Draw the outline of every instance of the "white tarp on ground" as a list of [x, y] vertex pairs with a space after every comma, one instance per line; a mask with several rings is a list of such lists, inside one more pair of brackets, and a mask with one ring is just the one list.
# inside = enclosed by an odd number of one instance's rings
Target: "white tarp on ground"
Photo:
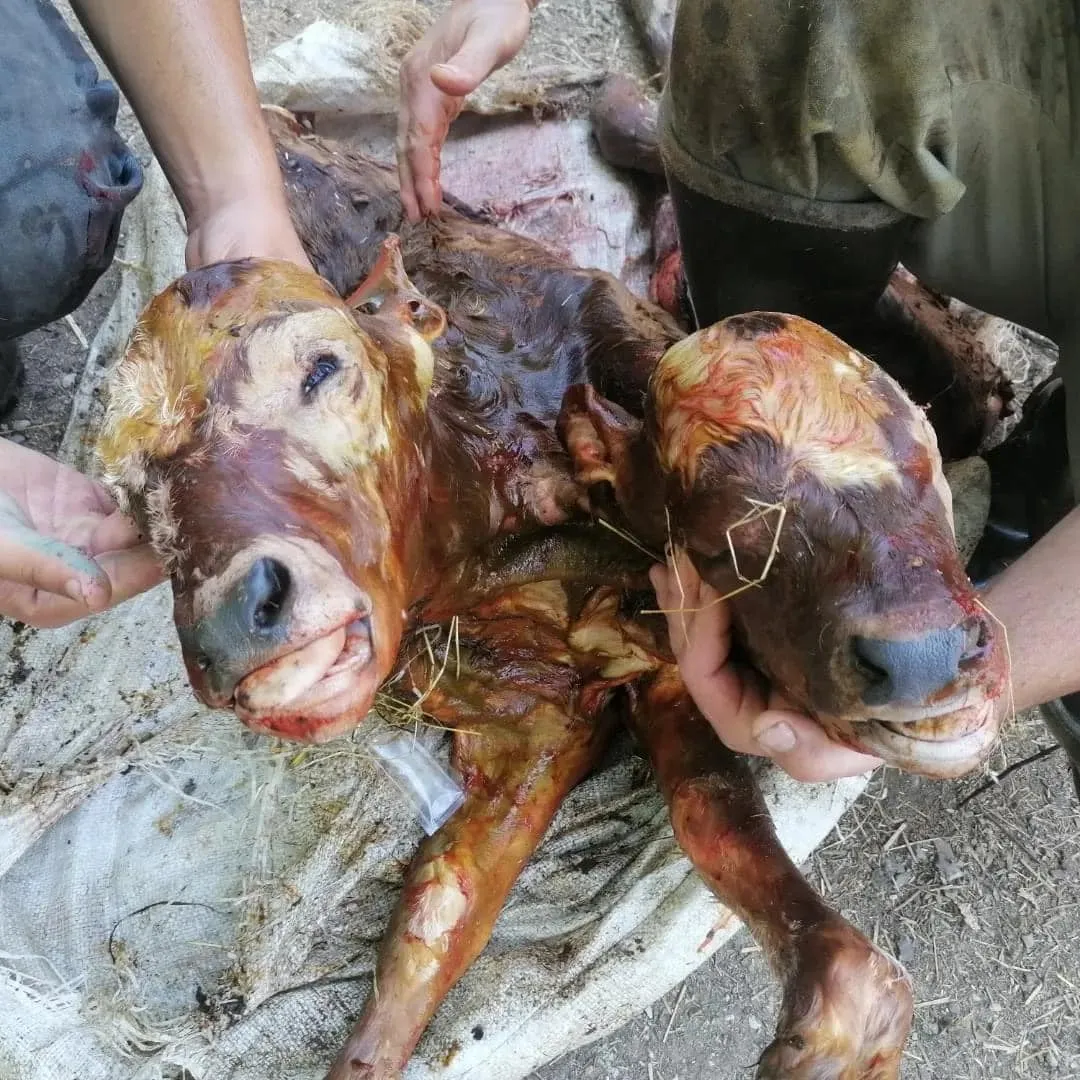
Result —
[[[8, 657], [0, 685], [0, 1073], [3, 1080], [133, 1080], [160, 1076], [198, 1080], [318, 1080], [371, 987], [373, 958], [420, 830], [394, 789], [364, 751], [365, 735], [305, 752], [244, 733], [233, 717], [201, 710], [187, 687], [171, 622], [168, 590], [163, 588], [88, 623], [41, 635], [0, 624], [0, 654]], [[573, 792], [512, 895], [490, 945], [443, 1006], [414, 1056], [407, 1077], [517, 1080], [558, 1055], [617, 1027], [676, 984], [729, 940], [737, 924], [705, 891], [674, 844], [664, 808], [645, 767], [624, 737], [599, 772]], [[583, 263], [606, 267], [641, 288], [649, 239], [636, 194], [593, 156], [582, 121], [480, 127], [447, 150], [447, 188], [467, 199], [500, 208], [510, 225], [551, 239]], [[116, 356], [142, 304], [183, 269], [180, 215], [155, 167], [129, 214], [121, 293], [92, 350], [63, 453], [86, 467], [104, 367]], [[862, 780], [802, 787], [767, 769], [761, 777], [782, 838], [797, 860], [811, 853], [862, 789]], [[337, 131], [359, 130], [338, 80], [364, 85], [342, 49], [332, 54], [335, 72], [305, 75], [298, 45], [273, 61], [275, 98], [313, 86], [334, 107]], [[422, 731], [421, 737], [445, 753], [439, 734]]]

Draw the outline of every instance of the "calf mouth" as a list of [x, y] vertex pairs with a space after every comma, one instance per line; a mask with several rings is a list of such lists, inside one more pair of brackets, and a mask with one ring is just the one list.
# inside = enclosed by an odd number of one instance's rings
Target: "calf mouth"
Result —
[[319, 744], [344, 735], [357, 726], [369, 711], [381, 680], [376, 663], [371, 619], [365, 616], [343, 623], [247, 674], [237, 685], [232, 706], [239, 720], [252, 730], [285, 739]]
[[858, 749], [906, 771], [937, 779], [950, 779], [966, 775], [983, 764], [997, 743], [1000, 728], [996, 699], [979, 696], [979, 700], [970, 703], [965, 699], [950, 701], [940, 708], [917, 710], [909, 719], [899, 714], [886, 719], [871, 718], [853, 723], [854, 742]]

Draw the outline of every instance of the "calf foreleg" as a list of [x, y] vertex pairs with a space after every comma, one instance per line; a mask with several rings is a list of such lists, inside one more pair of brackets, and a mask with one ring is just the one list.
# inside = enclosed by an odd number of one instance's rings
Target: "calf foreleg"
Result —
[[374, 990], [347, 1043], [332, 1068], [328, 1080], [387, 1080], [397, 1078], [441, 1001], [486, 944], [507, 895], [565, 797], [596, 762], [610, 728], [606, 720], [583, 721], [549, 703], [541, 703], [528, 716], [472, 734], [456, 733], [456, 764], [464, 778], [468, 798], [455, 816], [421, 847], [412, 864], [377, 963]]
[[646, 689], [635, 710], [636, 728], [648, 750], [669, 807], [676, 838], [710, 889], [749, 926], [785, 985], [777, 1036], [759, 1061], [758, 1080], [892, 1080], [899, 1076], [899, 1062], [912, 1017], [911, 985], [902, 969], [823, 902], [791, 862], [777, 838], [768, 811], [747, 764], [725, 748], [691, 702], [675, 669], [666, 667]]

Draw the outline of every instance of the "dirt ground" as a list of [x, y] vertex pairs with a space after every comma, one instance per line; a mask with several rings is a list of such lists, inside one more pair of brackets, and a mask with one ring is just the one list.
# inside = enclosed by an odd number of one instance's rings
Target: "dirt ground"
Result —
[[[1080, 1079], [1080, 834], [1077, 802], [1060, 751], [1018, 769], [964, 804], [987, 777], [935, 784], [886, 769], [806, 866], [810, 878], [839, 910], [907, 965], [916, 983], [917, 1012], [903, 1075], [911, 1080]], [[645, 1013], [603, 1040], [569, 1054], [535, 1073], [536, 1080], [723, 1080], [752, 1075], [753, 1063], [769, 1039], [780, 996], [758, 950], [745, 934]], [[23, 339], [28, 376], [18, 408], [0, 427], [0, 433], [52, 453], [63, 434], [75, 382], [85, 363], [84, 338], [92, 338], [116, 290], [116, 271], [108, 273], [72, 321], [62, 321]], [[350, 0], [245, 0], [244, 9], [255, 56], [321, 17], [348, 19]], [[617, 0], [545, 0], [537, 13], [535, 48], [554, 48], [571, 39], [580, 19], [606, 19]], [[1017, 720], [992, 766], [998, 774], [1053, 742], [1036, 715]], [[623, 67], [641, 65], [635, 41], [616, 39], [611, 53]], [[123, 129], [136, 131], [128, 114]]]

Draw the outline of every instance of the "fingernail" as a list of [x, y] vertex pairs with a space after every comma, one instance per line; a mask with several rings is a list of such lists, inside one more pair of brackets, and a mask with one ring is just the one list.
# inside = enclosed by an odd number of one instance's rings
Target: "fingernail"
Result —
[[795, 748], [797, 741], [794, 731], [787, 723], [779, 722], [765, 729], [757, 735], [757, 741], [763, 748], [771, 753], [781, 753], [790, 751]]
[[85, 591], [83, 582], [77, 578], [72, 578], [66, 582], [64, 589], [65, 595], [77, 602], [85, 602]]

